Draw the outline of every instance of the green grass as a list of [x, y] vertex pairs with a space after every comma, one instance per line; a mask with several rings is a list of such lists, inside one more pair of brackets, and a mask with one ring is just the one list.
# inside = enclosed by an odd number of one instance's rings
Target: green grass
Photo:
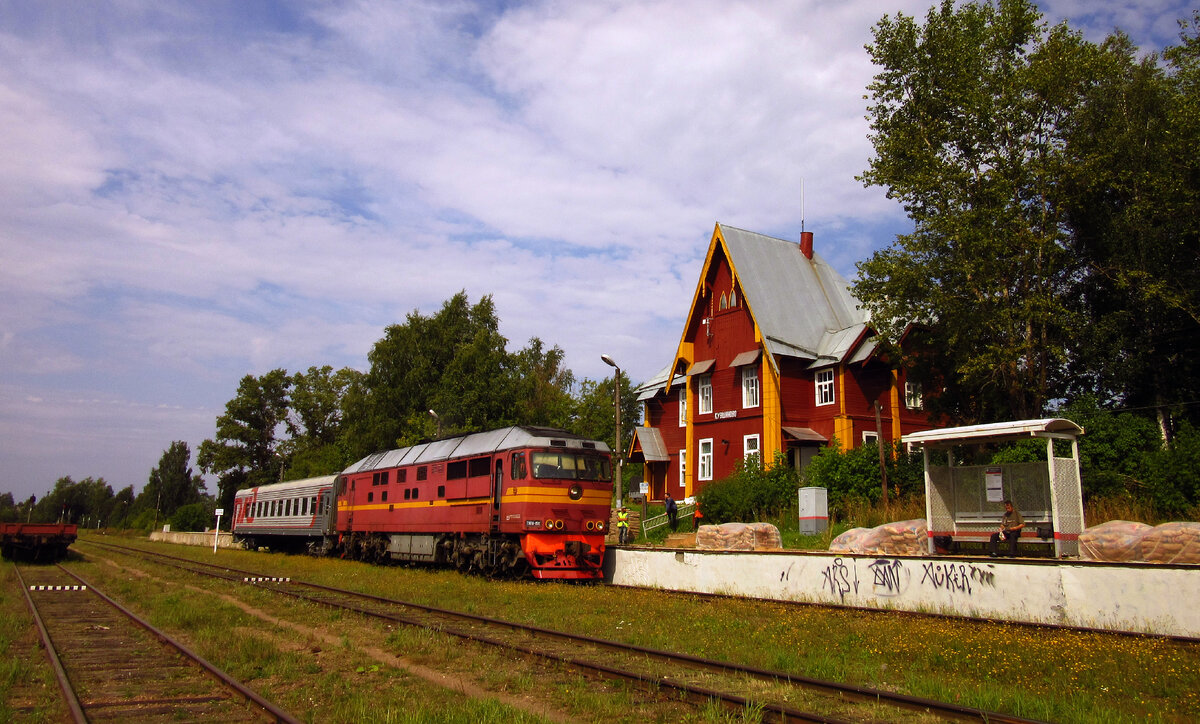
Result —
[[[495, 582], [445, 571], [372, 566], [330, 559], [220, 551], [216, 558], [233, 566], [259, 570], [526, 623], [817, 677], [865, 685], [1057, 722], [1200, 721], [1200, 645], [1159, 639], [1053, 630], [889, 612], [871, 612], [550, 582]], [[644, 696], [621, 687], [601, 683], [573, 684], [574, 674], [517, 662], [430, 631], [383, 627], [352, 615], [338, 617], [310, 605], [286, 603], [256, 589], [234, 591], [253, 604], [345, 638], [345, 647], [324, 648], [316, 659], [322, 674], [312, 676], [313, 656], [301, 644], [292, 651], [282, 644], [297, 637], [293, 632], [262, 625], [236, 608], [189, 593], [183, 595], [132, 579], [150, 608], [179, 609], [160, 614], [173, 625], [192, 626], [204, 645], [242, 672], [261, 667], [260, 681], [283, 692], [315, 677], [320, 698], [340, 702], [311, 710], [319, 721], [356, 721], [358, 683], [381, 698], [377, 714], [405, 722], [411, 708], [445, 717], [487, 716], [486, 705], [449, 693], [427, 705], [407, 699], [430, 686], [392, 668], [355, 674], [357, 667], [374, 662], [359, 653], [364, 645], [377, 645], [415, 662], [464, 676], [477, 669], [489, 672], [482, 679], [489, 692], [543, 698], [549, 690], [570, 698], [563, 706], [572, 719], [602, 721], [627, 719], [635, 711], [648, 720], [734, 721], [726, 711], [700, 712], [689, 708], [665, 719], [661, 709], [642, 710]], [[257, 626], [269, 630], [237, 647], [229, 646], [228, 632], [250, 630]], [[150, 545], [177, 555], [213, 560], [212, 550]], [[215, 621], [208, 623], [203, 612], [210, 610]], [[228, 584], [211, 584], [214, 590], [228, 589]]]

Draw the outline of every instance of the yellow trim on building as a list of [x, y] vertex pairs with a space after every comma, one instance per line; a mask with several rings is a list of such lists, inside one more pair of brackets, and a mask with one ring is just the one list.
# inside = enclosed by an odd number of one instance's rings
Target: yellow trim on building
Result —
[[839, 412], [834, 421], [834, 434], [841, 443], [843, 450], [849, 450], [856, 447], [853, 428], [853, 422], [846, 413], [845, 377], [845, 366], [840, 364], [836, 368], [835, 373], [837, 384], [837, 391]]
[[899, 442], [902, 436], [900, 413], [899, 371], [894, 369], [892, 372], [892, 383], [890, 393], [892, 428], [892, 442]]
[[[761, 361], [760, 368], [762, 419], [762, 462], [766, 465], [772, 464], [776, 453], [783, 451], [782, 430], [782, 411], [779, 374], [774, 366]], [[768, 353], [764, 351], [763, 358], [768, 357]], [[756, 337], [759, 329], [755, 324]]]

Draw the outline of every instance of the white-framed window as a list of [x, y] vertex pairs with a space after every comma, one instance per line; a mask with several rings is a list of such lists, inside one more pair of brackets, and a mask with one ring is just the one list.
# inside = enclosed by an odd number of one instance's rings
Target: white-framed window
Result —
[[698, 378], [697, 384], [698, 392], [698, 414], [710, 414], [713, 410], [712, 384], [711, 375], [703, 375]]
[[742, 404], [743, 408], [752, 408], [760, 406], [760, 391], [758, 370], [755, 365], [742, 366], [741, 372], [742, 390]]
[[833, 404], [835, 401], [835, 382], [833, 369], [825, 369], [817, 372], [815, 376], [816, 404], [819, 406]]
[[703, 439], [699, 441], [699, 457], [698, 480], [705, 481], [712, 480], [713, 472], [713, 440], [711, 439]]
[[687, 423], [687, 391], [686, 386], [681, 385], [678, 391], [678, 409], [679, 413], [678, 420], [679, 427], [685, 427]]
[[909, 409], [919, 410], [923, 409], [923, 400], [922, 387], [920, 382], [906, 381], [905, 386], [905, 406]]
[[743, 457], [748, 459], [752, 456], [761, 460], [760, 449], [760, 435], [756, 434], [744, 436], [743, 453]]
[[879, 437], [877, 431], [863, 431], [861, 435], [863, 444], [873, 444], [878, 443]]
[[686, 490], [686, 466], [687, 450], [681, 448], [679, 452], [679, 484], [681, 488]]

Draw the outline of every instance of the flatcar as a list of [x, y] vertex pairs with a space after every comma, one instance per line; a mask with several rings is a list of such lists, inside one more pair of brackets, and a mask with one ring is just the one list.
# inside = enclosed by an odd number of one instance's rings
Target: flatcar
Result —
[[518, 426], [469, 434], [370, 455], [343, 470], [342, 474], [240, 490], [235, 498], [233, 533], [246, 546], [337, 555], [371, 562], [404, 561], [453, 566], [461, 570], [500, 576], [531, 575], [536, 578], [597, 579], [601, 577], [612, 489], [610, 447], [606, 444], [553, 428]]
[[245, 547], [253, 549], [265, 547], [278, 551], [322, 553], [327, 551], [327, 544], [335, 533], [332, 525], [337, 475], [330, 475], [250, 488], [238, 491], [234, 499], [232, 530], [234, 535]]
[[0, 523], [0, 548], [5, 559], [51, 562], [64, 558], [70, 545], [76, 540], [78, 527], [74, 524], [58, 523]]

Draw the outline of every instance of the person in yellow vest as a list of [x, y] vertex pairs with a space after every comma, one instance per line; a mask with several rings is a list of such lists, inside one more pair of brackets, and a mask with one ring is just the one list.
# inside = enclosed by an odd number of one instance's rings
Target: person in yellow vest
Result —
[[621, 507], [617, 514], [617, 522], [619, 537], [619, 543], [624, 544], [628, 538], [629, 526], [629, 510], [625, 507]]

